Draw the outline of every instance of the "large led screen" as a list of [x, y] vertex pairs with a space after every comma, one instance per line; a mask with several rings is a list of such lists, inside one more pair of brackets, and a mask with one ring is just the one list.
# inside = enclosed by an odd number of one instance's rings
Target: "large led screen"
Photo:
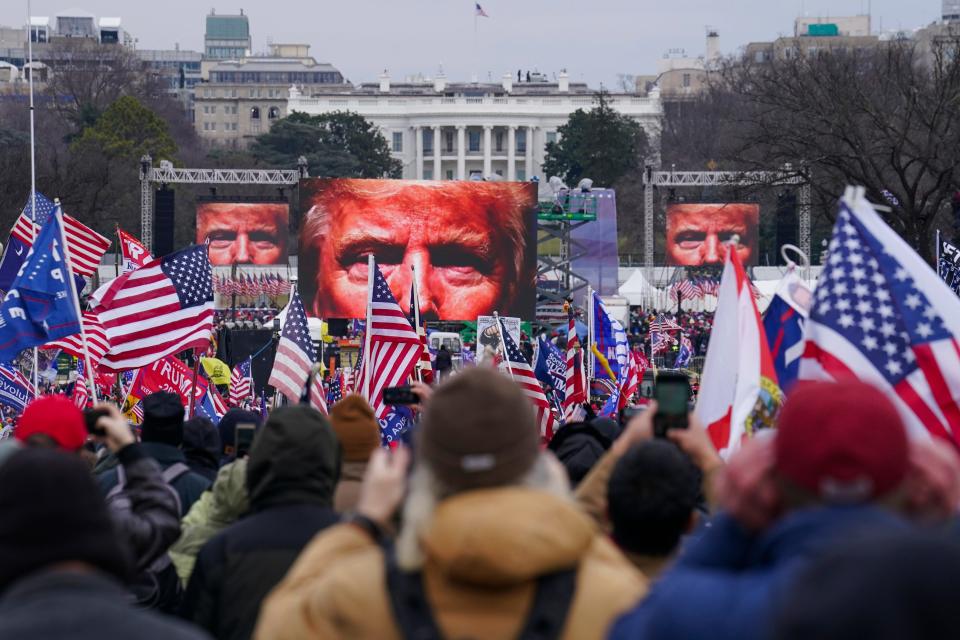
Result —
[[210, 262], [214, 265], [251, 264], [268, 265], [288, 264], [289, 223], [289, 207], [287, 203], [269, 202], [202, 202], [197, 205], [197, 219], [196, 244], [209, 243]]
[[738, 237], [738, 254], [745, 265], [756, 264], [759, 251], [758, 243], [759, 203], [671, 203], [666, 208], [666, 264], [676, 266], [722, 265], [724, 258], [724, 247], [734, 236]]
[[421, 316], [428, 320], [472, 320], [492, 312], [529, 319], [534, 317], [536, 266], [536, 185], [532, 183], [502, 182], [327, 179], [307, 179], [300, 182], [300, 200], [303, 213], [299, 239], [299, 286], [308, 314], [324, 318], [365, 318], [368, 282], [368, 256], [372, 254], [404, 311], [408, 310], [415, 267]]

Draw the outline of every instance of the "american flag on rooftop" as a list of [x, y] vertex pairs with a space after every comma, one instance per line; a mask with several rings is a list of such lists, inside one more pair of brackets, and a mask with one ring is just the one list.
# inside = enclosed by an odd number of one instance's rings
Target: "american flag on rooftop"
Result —
[[861, 193], [848, 192], [841, 204], [829, 250], [829, 258], [816, 287], [813, 309], [805, 326], [806, 341], [800, 365], [799, 379], [835, 379], [854, 376], [888, 391], [913, 433], [928, 433], [957, 445], [960, 440], [960, 343], [960, 301], [925, 262], [879, 217]]

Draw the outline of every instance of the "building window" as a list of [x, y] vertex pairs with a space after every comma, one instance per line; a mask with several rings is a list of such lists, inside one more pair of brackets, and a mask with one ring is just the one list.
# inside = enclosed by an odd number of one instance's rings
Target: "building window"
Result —
[[517, 168], [516, 171], [516, 177], [517, 181], [526, 181], [526, 173], [525, 168]]
[[392, 137], [392, 151], [398, 153], [403, 151], [403, 132], [393, 132]]
[[213, 122], [208, 124], [210, 124], [210, 131], [216, 131], [216, 124], [217, 123]]
[[454, 149], [454, 135], [453, 131], [445, 131], [445, 149], [447, 153], [452, 153]]
[[433, 172], [432, 168], [426, 167], [423, 170], [423, 179], [426, 180], [432, 180], [433, 178]]
[[432, 129], [423, 129], [422, 132], [423, 150], [425, 154], [433, 152], [434, 137]]
[[217, 106], [215, 105], [211, 105], [210, 108], [210, 114], [216, 114], [217, 112]]
[[682, 86], [685, 88], [689, 88], [691, 85], [691, 74], [687, 73], [685, 73], [682, 77]]
[[553, 143], [557, 142], [557, 131], [547, 131], [546, 134], [546, 144]]
[[268, 113], [268, 119], [276, 119], [280, 117], [280, 113], [279, 108], [274, 106], [269, 108]]
[[502, 131], [498, 131], [495, 136], [495, 150], [498, 152], [503, 152], [503, 147], [504, 135]]
[[480, 132], [476, 131], [470, 131], [468, 134], [468, 150], [472, 152], [480, 151]]
[[260, 123], [259, 122], [255, 122], [250, 124], [250, 132], [253, 134], [259, 134], [261, 129]]
[[253, 120], [259, 120], [260, 118], [260, 108], [258, 107], [252, 107], [250, 110], [250, 118]]
[[526, 133], [526, 129], [519, 129], [516, 134], [516, 151], [520, 153], [525, 153], [527, 146]]

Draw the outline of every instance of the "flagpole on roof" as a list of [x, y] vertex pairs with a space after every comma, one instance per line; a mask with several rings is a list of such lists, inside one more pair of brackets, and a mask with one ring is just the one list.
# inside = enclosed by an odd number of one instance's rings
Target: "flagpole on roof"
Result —
[[[28, 80], [29, 90], [29, 110], [30, 144], [31, 184], [31, 219], [33, 223], [31, 231], [31, 236], [35, 242], [37, 232], [36, 225], [36, 173], [35, 150], [35, 128], [33, 78], [34, 73], [32, 51], [32, 9], [31, 0], [27, 0], [27, 26], [28, 60], [29, 76]], [[38, 390], [38, 348], [33, 346], [33, 381], [34, 389]], [[70, 275], [72, 283], [72, 272]]]
[[372, 254], [368, 254], [368, 292], [366, 310], [366, 321], [362, 370], [364, 378], [363, 383], [364, 395], [368, 402], [373, 405], [372, 399], [370, 393], [371, 382], [370, 359], [372, 319], [372, 303], [374, 280], [375, 258]]
[[[58, 200], [53, 212], [59, 229], [60, 241], [63, 248], [67, 272], [65, 277], [69, 285], [73, 304], [80, 324], [80, 329], [82, 350], [86, 366], [85, 377], [88, 383], [95, 405], [99, 400], [93, 378], [94, 374], [83, 323], [83, 316], [80, 306], [78, 293], [76, 289], [76, 283], [73, 276], [72, 261], [64, 227], [61, 207]], [[35, 366], [36, 368], [36, 348], [34, 349]]]

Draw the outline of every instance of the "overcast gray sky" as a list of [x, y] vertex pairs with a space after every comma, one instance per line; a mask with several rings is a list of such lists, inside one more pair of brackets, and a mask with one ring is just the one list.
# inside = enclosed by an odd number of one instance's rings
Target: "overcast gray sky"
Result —
[[[180, 48], [203, 50], [204, 16], [214, 7], [218, 13], [237, 13], [241, 8], [249, 15], [255, 52], [266, 50], [267, 41], [308, 43], [315, 58], [335, 64], [352, 82], [374, 81], [385, 67], [397, 79], [413, 74], [434, 75], [441, 64], [450, 80], [468, 80], [473, 77], [498, 79], [504, 72], [535, 68], [551, 74], [566, 67], [574, 80], [587, 81], [591, 86], [616, 85], [618, 74], [654, 73], [657, 61], [668, 49], [683, 48], [691, 55], [702, 55], [706, 25], [719, 30], [723, 53], [732, 53], [748, 42], [767, 40], [792, 33], [793, 20], [805, 9], [807, 15], [852, 15], [872, 9], [875, 29], [914, 29], [940, 18], [941, 0], [752, 0], [480, 0], [489, 18], [478, 18], [475, 38], [474, 0], [235, 0], [198, 2], [194, 0], [78, 0], [75, 7], [67, 1], [33, 0], [33, 15], [52, 15], [78, 7], [98, 16], [119, 16], [142, 48]], [[26, 0], [0, 1], [0, 24], [17, 27], [25, 23]]]

